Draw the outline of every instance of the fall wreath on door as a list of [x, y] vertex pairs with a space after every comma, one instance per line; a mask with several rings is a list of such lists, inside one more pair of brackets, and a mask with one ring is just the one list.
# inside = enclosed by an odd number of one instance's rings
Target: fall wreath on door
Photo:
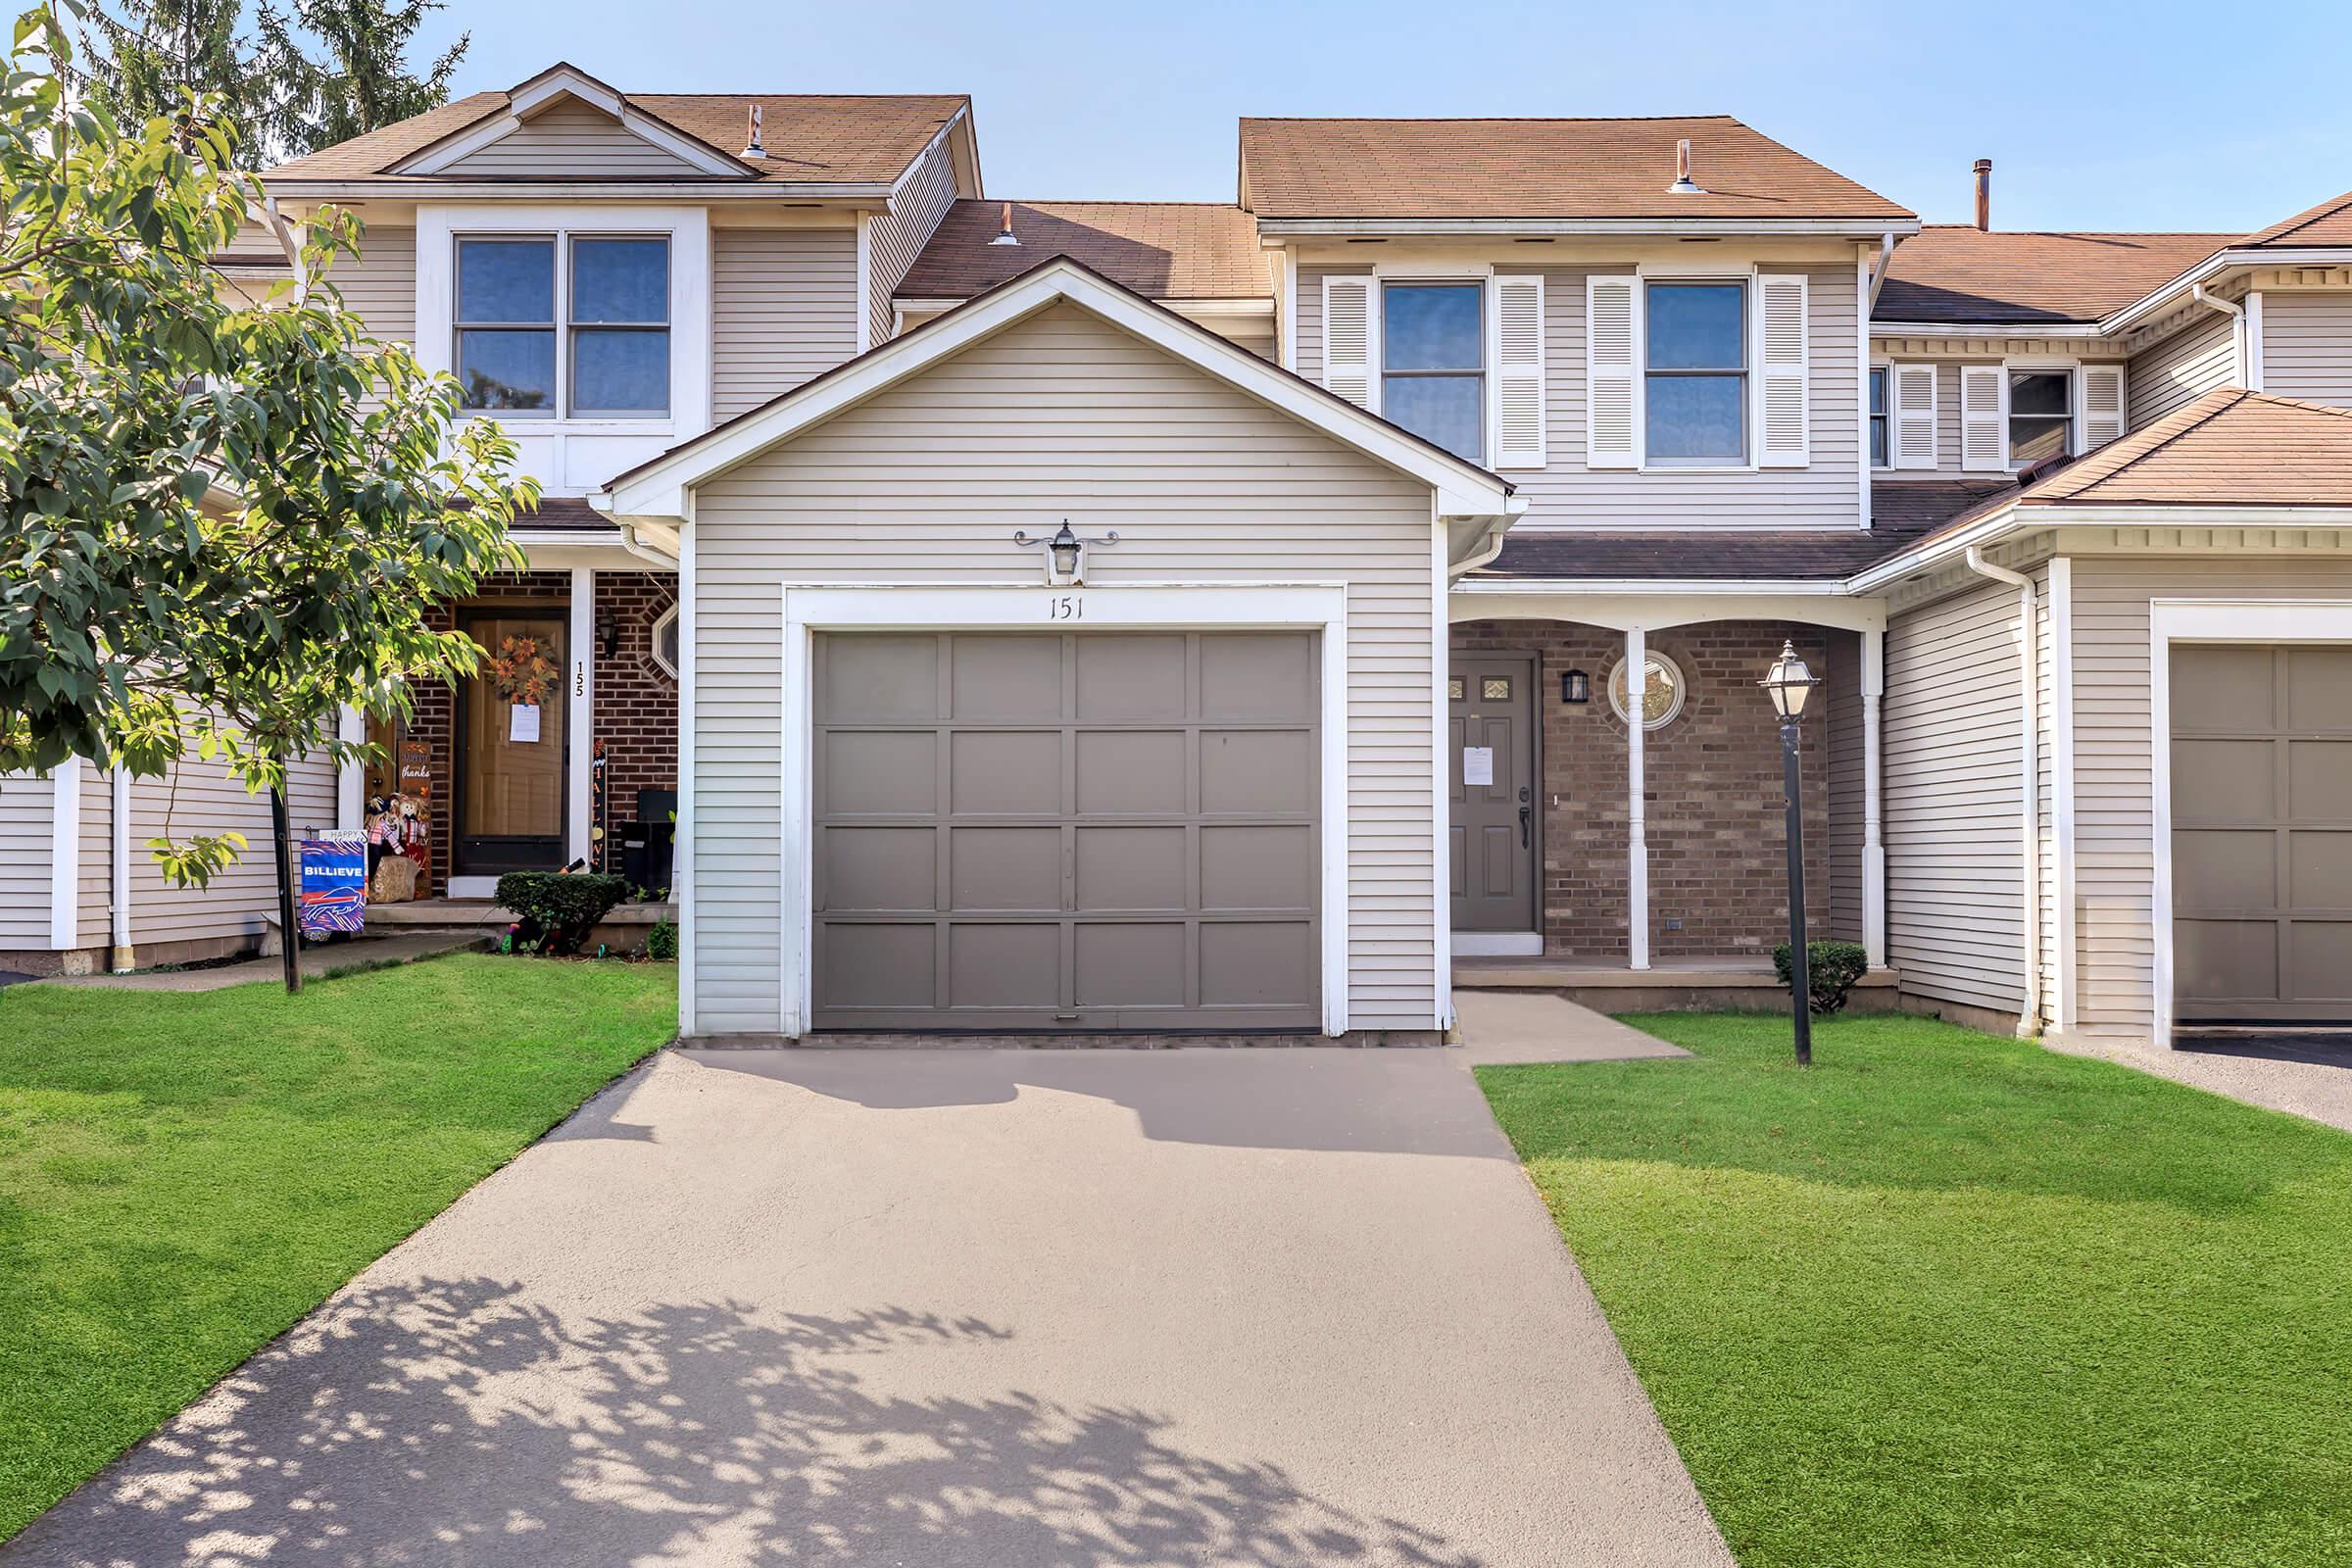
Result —
[[545, 653], [541, 639], [523, 633], [505, 637], [487, 662], [492, 683], [499, 696], [513, 705], [537, 707], [545, 703], [558, 680], [558, 669]]

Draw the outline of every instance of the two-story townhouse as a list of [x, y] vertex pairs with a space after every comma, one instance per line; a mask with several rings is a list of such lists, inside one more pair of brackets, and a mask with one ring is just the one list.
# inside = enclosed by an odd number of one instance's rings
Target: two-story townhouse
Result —
[[[505, 91], [479, 93], [269, 172], [269, 190], [291, 221], [329, 202], [364, 220], [362, 250], [327, 278], [379, 337], [413, 342], [420, 362], [464, 381], [469, 415], [503, 420], [546, 499], [515, 526], [528, 569], [495, 579], [447, 614], [491, 656], [532, 649], [558, 672], [556, 695], [521, 717], [487, 673], [457, 688], [420, 686], [413, 720], [365, 732], [383, 749], [379, 768], [297, 767], [288, 795], [299, 827], [360, 827], [372, 801], [399, 793], [425, 803], [424, 906], [378, 907], [375, 918], [475, 919], [502, 871], [582, 864], [632, 872], [662, 888], [669, 813], [677, 788], [678, 612], [673, 540], [599, 516], [583, 497], [612, 474], [852, 358], [895, 329], [894, 288], [949, 209], [982, 190], [970, 103], [961, 96], [628, 94], [561, 64]], [[0, 871], [13, 895], [0, 914], [0, 967], [79, 969], [202, 957], [254, 945], [275, 908], [269, 857], [254, 853], [202, 892], [171, 890], [147, 864], [144, 841], [161, 833], [234, 830], [268, 843], [267, 807], [192, 760], [168, 781], [110, 780], [81, 764], [0, 791]], [[232, 287], [282, 278], [287, 259], [258, 222], [220, 263]]]

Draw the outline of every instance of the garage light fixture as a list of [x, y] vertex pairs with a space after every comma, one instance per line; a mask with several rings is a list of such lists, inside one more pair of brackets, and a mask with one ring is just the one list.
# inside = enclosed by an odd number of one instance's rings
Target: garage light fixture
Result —
[[1116, 544], [1121, 536], [1114, 530], [1097, 539], [1077, 536], [1065, 519], [1056, 533], [1050, 537], [1028, 535], [1025, 530], [1016, 530], [1012, 540], [1019, 546], [1044, 546], [1046, 550], [1047, 581], [1049, 586], [1064, 586], [1082, 583], [1085, 579], [1086, 553], [1089, 546]]

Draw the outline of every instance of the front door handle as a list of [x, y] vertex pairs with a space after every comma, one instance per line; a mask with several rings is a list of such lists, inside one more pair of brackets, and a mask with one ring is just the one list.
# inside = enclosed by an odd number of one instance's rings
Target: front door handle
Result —
[[1523, 804], [1518, 810], [1518, 816], [1521, 833], [1522, 850], [1530, 848], [1530, 827], [1531, 808]]

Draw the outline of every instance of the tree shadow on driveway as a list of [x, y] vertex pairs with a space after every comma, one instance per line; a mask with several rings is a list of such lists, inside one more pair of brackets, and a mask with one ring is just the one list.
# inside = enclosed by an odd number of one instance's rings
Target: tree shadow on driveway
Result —
[[726, 1301], [666, 1303], [621, 1319], [568, 1319], [530, 1302], [520, 1286], [468, 1277], [355, 1291], [337, 1298], [1, 1549], [0, 1562], [152, 1568], [288, 1563], [501, 1565], [806, 1563], [960, 1565], [989, 1568], [1369, 1564], [1415, 1568], [1475, 1568], [1486, 1560], [1396, 1520], [1365, 1517], [1317, 1500], [1272, 1464], [1187, 1453], [1171, 1442], [1168, 1419], [1135, 1408], [1073, 1408], [1019, 1392], [983, 1399], [897, 1397], [867, 1387], [858, 1358], [976, 1346], [1010, 1337], [1002, 1326], [889, 1307], [841, 1318], [760, 1312]]

